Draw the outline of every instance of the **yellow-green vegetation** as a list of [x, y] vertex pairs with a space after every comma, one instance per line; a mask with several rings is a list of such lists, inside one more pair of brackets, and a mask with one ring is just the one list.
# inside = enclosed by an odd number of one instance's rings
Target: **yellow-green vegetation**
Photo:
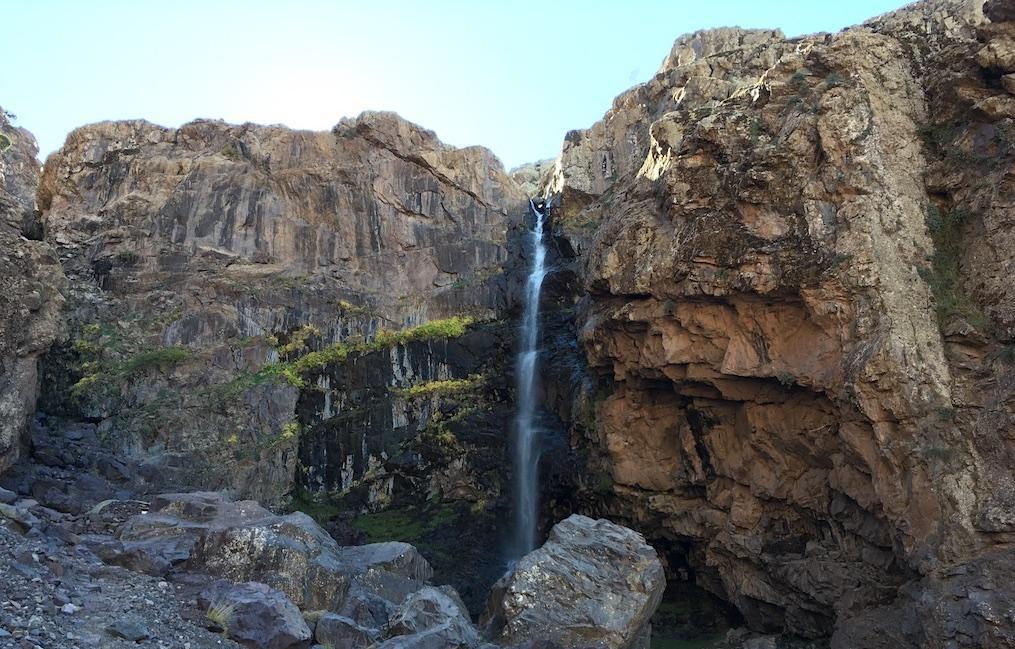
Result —
[[229, 627], [233, 620], [235, 615], [235, 606], [229, 603], [223, 602], [212, 602], [206, 612], [206, 618], [222, 630], [223, 634], [227, 634]]
[[112, 358], [109, 352], [120, 346], [112, 344], [117, 338], [107, 330], [94, 323], [82, 328], [83, 336], [73, 341], [72, 348], [78, 358], [77, 370], [81, 373], [81, 377], [71, 388], [71, 394], [78, 399], [85, 396], [100, 384], [125, 381], [138, 374], [153, 370], [163, 371], [190, 358], [191, 353], [188, 348], [181, 346], [162, 347], [137, 352], [123, 359]]
[[[462, 336], [475, 320], [468, 316], [456, 316], [447, 319], [435, 320], [399, 331], [379, 330], [372, 341], [340, 342], [321, 350], [309, 353], [292, 362], [289, 367], [296, 378], [313, 370], [320, 369], [331, 363], [344, 361], [352, 354], [362, 354], [419, 341], [444, 340]], [[303, 387], [301, 378], [296, 386]]]
[[370, 308], [366, 306], [358, 305], [353, 304], [353, 303], [343, 299], [337, 300], [337, 304], [346, 315], [354, 315], [367, 314], [371, 312]]
[[0, 153], [6, 150], [12, 146], [12, 142], [10, 138], [4, 134], [0, 133]]
[[412, 399], [426, 397], [454, 397], [477, 392], [485, 383], [487, 377], [477, 374], [472, 374], [465, 378], [457, 379], [447, 379], [430, 381], [413, 385], [407, 388], [396, 388], [392, 390], [397, 395]]
[[222, 406], [254, 387], [273, 381], [285, 381], [292, 384], [299, 378], [291, 374], [288, 367], [280, 363], [273, 363], [264, 366], [256, 372], [241, 373], [230, 381], [212, 386], [209, 391], [211, 396]]
[[971, 213], [964, 210], [956, 209], [943, 213], [935, 206], [931, 206], [926, 218], [927, 227], [935, 248], [930, 267], [919, 269], [919, 274], [932, 290], [935, 298], [937, 316], [940, 324], [944, 324], [953, 317], [961, 317], [976, 328], [983, 330], [989, 327], [990, 321], [974, 302], [965, 293], [962, 286], [960, 265], [962, 242], [962, 228], [972, 217]]
[[306, 350], [306, 341], [312, 336], [320, 336], [320, 330], [315, 326], [311, 324], [307, 324], [289, 334], [288, 340], [285, 344], [281, 345], [274, 343], [280, 356], [285, 356]]

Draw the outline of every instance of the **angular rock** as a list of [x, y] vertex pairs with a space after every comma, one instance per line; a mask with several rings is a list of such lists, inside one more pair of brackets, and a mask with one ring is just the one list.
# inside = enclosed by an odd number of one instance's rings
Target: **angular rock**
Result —
[[337, 649], [355, 649], [371, 646], [381, 635], [378, 629], [361, 626], [350, 618], [331, 613], [327, 613], [318, 620], [314, 633], [314, 638], [317, 643]]
[[521, 559], [496, 590], [484, 617], [486, 627], [501, 644], [515, 644], [531, 640], [548, 640], [567, 648], [593, 646], [614, 649], [641, 648], [651, 618], [661, 599], [666, 584], [662, 566], [654, 549], [636, 532], [603, 519], [595, 520], [579, 515], [573, 515], [553, 527], [546, 544]]
[[131, 616], [126, 616], [115, 621], [107, 627], [106, 631], [114, 637], [121, 638], [133, 642], [138, 642], [151, 637], [151, 632], [145, 621], [140, 618]]
[[396, 542], [344, 548], [340, 547], [309, 517], [299, 512], [281, 516], [273, 514], [252, 501], [231, 501], [218, 492], [185, 493], [156, 496], [149, 512], [130, 518], [119, 531], [124, 550], [146, 555], [151, 566], [160, 566], [162, 562], [192, 570], [200, 570], [233, 581], [260, 580], [285, 593], [299, 607], [305, 609], [329, 609], [338, 605], [354, 578], [366, 589], [397, 602], [422, 585], [420, 577], [427, 578], [433, 573], [425, 559], [410, 545]]
[[285, 649], [300, 646], [311, 638], [311, 632], [299, 610], [285, 594], [262, 583], [249, 582], [238, 584], [218, 583], [203, 591], [199, 598], [199, 605], [206, 610], [210, 619], [221, 624], [229, 637], [244, 646], [259, 649]]
[[387, 636], [418, 636], [425, 637], [429, 643], [436, 637], [444, 638], [445, 646], [454, 647], [462, 646], [467, 647], [476, 646], [480, 641], [480, 635], [469, 618], [468, 611], [454, 590], [447, 587], [426, 586], [408, 596], [389, 617]]

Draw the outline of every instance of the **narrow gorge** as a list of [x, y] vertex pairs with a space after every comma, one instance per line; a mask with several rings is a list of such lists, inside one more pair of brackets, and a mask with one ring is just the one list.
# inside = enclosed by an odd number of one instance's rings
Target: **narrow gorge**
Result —
[[40, 166], [34, 136], [0, 115], [0, 647], [345, 647], [849, 649], [1015, 648], [1015, 1], [924, 0], [835, 33], [788, 38], [778, 30], [720, 28], [679, 36], [652, 79], [619, 95], [601, 121], [565, 135], [558, 158], [507, 170], [489, 149], [452, 147], [393, 112], [366, 112], [322, 132], [200, 119], [173, 129], [134, 119], [81, 126]]

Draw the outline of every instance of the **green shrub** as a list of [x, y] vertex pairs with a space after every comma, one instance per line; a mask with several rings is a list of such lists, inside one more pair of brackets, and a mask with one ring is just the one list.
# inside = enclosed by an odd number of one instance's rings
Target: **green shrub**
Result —
[[292, 373], [297, 377], [310, 371], [322, 368], [331, 363], [344, 361], [353, 353], [362, 354], [419, 341], [445, 340], [462, 336], [475, 319], [467, 316], [456, 316], [447, 319], [435, 320], [413, 327], [397, 331], [379, 330], [372, 341], [350, 342], [341, 342], [319, 351], [309, 353], [294, 361], [291, 366]]
[[929, 210], [926, 219], [928, 231], [934, 244], [934, 250], [929, 267], [918, 269], [919, 274], [929, 286], [934, 296], [937, 316], [940, 324], [944, 324], [953, 317], [961, 317], [978, 329], [986, 329], [989, 325], [989, 320], [972, 300], [963, 291], [960, 268], [962, 241], [962, 226], [972, 218], [971, 212], [957, 209], [943, 213], [933, 205]]
[[238, 161], [242, 156], [241, 151], [236, 142], [230, 141], [220, 151], [221, 155], [232, 161]]
[[98, 358], [102, 353], [102, 349], [94, 343], [78, 338], [74, 344], [75, 351], [82, 356], [90, 356], [97, 359], [83, 363], [77, 369], [84, 374], [71, 388], [71, 394], [76, 398], [81, 398], [89, 394], [100, 385], [126, 380], [139, 373], [151, 370], [165, 370], [189, 358], [191, 354], [189, 349], [181, 346], [163, 347], [139, 353], [119, 362], [113, 362], [103, 358]]
[[407, 398], [417, 398], [435, 396], [459, 396], [472, 393], [482, 387], [486, 379], [481, 375], [474, 374], [462, 379], [447, 379], [430, 381], [413, 385], [407, 388], [393, 389], [394, 393]]
[[1, 133], [0, 134], [0, 152], [5, 151], [13, 145], [12, 140], [7, 136]]

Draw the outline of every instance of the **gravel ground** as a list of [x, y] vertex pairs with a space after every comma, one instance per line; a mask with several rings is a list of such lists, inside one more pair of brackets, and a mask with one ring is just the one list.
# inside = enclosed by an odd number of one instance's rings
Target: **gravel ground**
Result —
[[78, 537], [68, 530], [70, 522], [57, 513], [21, 499], [14, 506], [35, 516], [39, 523], [26, 530], [25, 525], [0, 516], [0, 648], [34, 649], [141, 648], [163, 649], [236, 648], [238, 644], [187, 621], [186, 617], [195, 618], [190, 601], [177, 593], [177, 587], [167, 582], [116, 566], [105, 565], [78, 541]]

